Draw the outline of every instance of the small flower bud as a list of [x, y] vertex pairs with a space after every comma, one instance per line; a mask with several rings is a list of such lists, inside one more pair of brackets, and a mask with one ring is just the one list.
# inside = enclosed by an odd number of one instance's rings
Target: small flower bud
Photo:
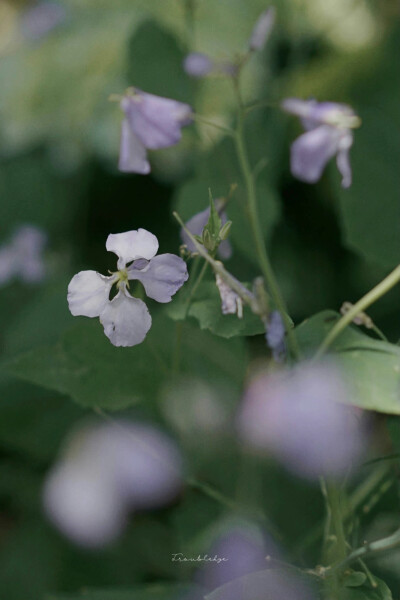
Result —
[[268, 39], [275, 22], [275, 9], [272, 7], [263, 12], [256, 23], [253, 29], [251, 36], [249, 40], [249, 49], [252, 51], [261, 50], [264, 46]]
[[226, 240], [228, 238], [232, 224], [232, 221], [227, 221], [222, 227], [220, 230], [219, 234], [219, 238], [222, 240]]
[[213, 252], [215, 249], [216, 244], [208, 228], [205, 228], [203, 232], [202, 240], [201, 242], [208, 251]]
[[214, 66], [212, 61], [207, 55], [202, 53], [195, 52], [186, 56], [184, 60], [183, 66], [185, 71], [188, 75], [192, 77], [201, 78], [206, 76], [212, 71]]

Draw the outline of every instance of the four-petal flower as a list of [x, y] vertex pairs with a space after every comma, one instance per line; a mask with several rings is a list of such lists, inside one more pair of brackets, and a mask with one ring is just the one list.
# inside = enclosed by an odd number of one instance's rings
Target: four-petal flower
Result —
[[283, 109], [292, 114], [299, 116], [306, 132], [293, 143], [291, 149], [291, 169], [294, 176], [303, 181], [313, 184], [319, 180], [328, 161], [336, 155], [337, 166], [342, 176], [342, 187], [347, 188], [352, 184], [352, 174], [349, 156], [349, 151], [353, 143], [353, 129], [360, 126], [360, 119], [349, 106], [331, 102], [324, 102], [320, 103], [312, 99], [305, 101], [294, 98], [284, 100], [282, 104]]
[[[117, 271], [109, 276], [104, 276], [92, 270], [82, 271], [73, 277], [68, 288], [68, 297], [69, 309], [74, 316], [99, 317], [106, 335], [114, 346], [133, 346], [142, 342], [151, 326], [151, 317], [145, 303], [129, 293], [129, 280], [137, 280], [141, 282], [148, 297], [162, 303], [167, 303], [188, 278], [186, 263], [178, 256], [171, 254], [156, 255], [158, 248], [158, 240], [154, 235], [144, 229], [140, 229], [118, 234], [110, 234], [107, 239], [106, 248], [118, 256]], [[110, 293], [114, 283], [119, 291], [110, 301]]]

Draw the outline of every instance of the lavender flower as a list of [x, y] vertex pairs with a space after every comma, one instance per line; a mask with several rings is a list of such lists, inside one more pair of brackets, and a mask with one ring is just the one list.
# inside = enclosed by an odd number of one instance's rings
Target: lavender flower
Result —
[[273, 357], [277, 362], [281, 362], [285, 356], [286, 352], [285, 335], [285, 326], [279, 311], [273, 311], [271, 314], [266, 326], [266, 339], [268, 346], [272, 351]]
[[353, 129], [360, 126], [360, 119], [349, 106], [330, 102], [319, 103], [313, 99], [305, 101], [293, 98], [284, 100], [282, 106], [285, 111], [299, 116], [306, 132], [302, 135], [292, 144], [291, 153], [291, 168], [293, 175], [299, 179], [309, 183], [314, 183], [319, 180], [328, 161], [336, 155], [337, 166], [342, 176], [342, 187], [347, 188], [352, 184], [352, 174], [349, 155], [349, 151], [353, 143]]
[[238, 423], [242, 439], [254, 448], [271, 453], [291, 471], [306, 478], [315, 479], [322, 475], [338, 478], [348, 472], [350, 467], [358, 462], [364, 448], [364, 428], [359, 416], [353, 407], [346, 405], [351, 399], [349, 391], [345, 385], [337, 368], [330, 364], [311, 365], [305, 363], [290, 371], [263, 375], [252, 382], [246, 392]]
[[123, 97], [120, 104], [125, 116], [122, 124], [119, 169], [126, 172], [134, 172], [147, 175], [150, 171], [150, 165], [147, 159], [147, 149], [154, 150], [168, 147], [177, 144], [181, 138], [181, 128], [192, 121], [192, 108], [187, 104], [150, 94], [135, 88], [131, 88]]
[[[154, 235], [143, 229], [117, 234], [110, 234], [107, 239], [106, 248], [118, 256], [117, 271], [106, 277], [94, 271], [81, 271], [73, 277], [68, 287], [68, 300], [70, 312], [75, 316], [99, 317], [104, 329], [105, 334], [114, 346], [132, 346], [142, 342], [151, 326], [151, 318], [145, 303], [139, 299], [132, 297], [129, 291], [129, 280], [137, 280], [141, 282], [148, 297], [162, 303], [170, 302], [173, 296], [188, 278], [186, 263], [178, 256], [171, 254], [156, 255], [158, 248], [158, 240]], [[119, 291], [111, 301], [109, 297], [114, 283]]]
[[[194, 235], [201, 236], [204, 228], [209, 220], [210, 214], [210, 206], [208, 208], [196, 214], [185, 224], [188, 230]], [[218, 254], [221, 259], [228, 260], [232, 255], [232, 247], [229, 240], [223, 240], [218, 247]], [[180, 235], [182, 242], [186, 247], [189, 252], [196, 252], [196, 247], [183, 228], [180, 231]], [[222, 226], [228, 221], [227, 214], [223, 210], [224, 203], [221, 199], [217, 199], [215, 202], [216, 209], [220, 216]]]
[[46, 242], [46, 236], [42, 230], [32, 225], [24, 225], [17, 228], [13, 234], [9, 242], [0, 247], [0, 285], [3, 285], [14, 279], [18, 279], [25, 283], [39, 283], [45, 278], [46, 270], [43, 255], [44, 249]]
[[63, 456], [48, 474], [44, 487], [43, 500], [48, 517], [64, 534], [77, 544], [87, 547], [101, 547], [113, 541], [121, 534], [131, 510], [150, 509], [168, 504], [182, 488], [182, 461], [176, 445], [164, 434], [152, 427], [142, 424], [123, 422], [116, 422], [112, 424], [87, 426], [74, 433], [68, 443]]
[[52, 31], [55, 28], [65, 21], [66, 16], [66, 12], [64, 7], [54, 2], [38, 2], [38, 3], [24, 11], [22, 15], [21, 26], [24, 36], [32, 40], [37, 40], [42, 38]]
[[183, 65], [185, 72], [189, 75], [193, 77], [200, 78], [204, 77], [211, 73], [214, 67], [213, 61], [205, 54], [197, 52], [193, 52], [195, 53], [191, 53], [185, 57]]
[[261, 50], [265, 45], [269, 37], [273, 27], [275, 23], [276, 16], [275, 7], [270, 7], [261, 14], [254, 27], [248, 43], [250, 51], [254, 51]]

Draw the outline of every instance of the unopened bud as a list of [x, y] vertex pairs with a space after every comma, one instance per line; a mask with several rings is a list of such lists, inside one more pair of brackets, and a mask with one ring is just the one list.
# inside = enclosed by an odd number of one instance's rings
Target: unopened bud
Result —
[[222, 227], [220, 230], [219, 234], [219, 238], [222, 240], [226, 240], [228, 238], [232, 224], [232, 221], [227, 221]]

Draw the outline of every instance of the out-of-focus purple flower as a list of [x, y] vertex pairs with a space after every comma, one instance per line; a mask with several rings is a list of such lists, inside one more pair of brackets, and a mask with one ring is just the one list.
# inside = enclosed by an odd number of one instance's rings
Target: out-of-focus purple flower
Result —
[[182, 460], [176, 445], [164, 434], [150, 426], [125, 422], [92, 426], [76, 432], [70, 440], [64, 455], [48, 474], [44, 489], [43, 498], [45, 510], [52, 522], [68, 537], [77, 544], [88, 547], [100, 547], [111, 542], [119, 536], [131, 510], [150, 509], [168, 504], [179, 492], [182, 485]]
[[147, 149], [154, 150], [168, 147], [177, 144], [181, 138], [181, 129], [192, 122], [192, 110], [189, 105], [170, 99], [161, 97], [144, 92], [136, 88], [131, 88], [122, 99], [120, 104], [125, 116], [122, 124], [119, 169], [126, 172], [134, 172], [142, 174], [150, 173], [150, 165], [147, 159]]
[[247, 389], [238, 421], [239, 430], [243, 440], [253, 447], [272, 454], [294, 473], [309, 479], [315, 479], [322, 475], [333, 477], [339, 477], [347, 473], [352, 465], [356, 465], [362, 455], [365, 445], [365, 427], [358, 410], [346, 404], [351, 399], [349, 391], [336, 367], [330, 364], [311, 365], [303, 364], [290, 371], [263, 375], [254, 380]]
[[230, 582], [219, 588], [217, 592], [208, 595], [209, 600], [249, 600], [316, 600], [317, 596], [315, 593], [305, 581], [287, 569], [264, 569]]
[[34, 226], [28, 225], [23, 225], [16, 229], [9, 242], [0, 247], [0, 286], [14, 279], [18, 279], [26, 283], [40, 283], [45, 277], [46, 271], [43, 254], [47, 239], [45, 233], [40, 229]]
[[276, 16], [276, 12], [274, 7], [270, 7], [261, 14], [254, 27], [248, 43], [250, 50], [254, 51], [261, 50], [266, 43], [269, 37], [273, 27], [275, 23]]
[[361, 123], [360, 119], [355, 113], [352, 108], [347, 105], [329, 102], [318, 103], [315, 99], [305, 101], [293, 98], [284, 100], [281, 107], [289, 113], [299, 116], [306, 132], [293, 143], [291, 149], [291, 169], [294, 176], [303, 181], [310, 183], [314, 183], [319, 180], [328, 161], [336, 155], [337, 166], [342, 177], [342, 187], [347, 188], [352, 184], [352, 174], [349, 155], [349, 151], [353, 143], [353, 134], [352, 129], [359, 127]]
[[[129, 292], [129, 280], [137, 280], [141, 282], [148, 297], [162, 303], [170, 302], [173, 296], [188, 278], [187, 266], [183, 259], [173, 254], [156, 255], [158, 248], [158, 240], [153, 234], [143, 229], [116, 234], [110, 234], [107, 239], [106, 248], [118, 256], [117, 271], [108, 276], [104, 276], [95, 271], [89, 270], [80, 272], [73, 277], [68, 286], [68, 303], [71, 314], [75, 316], [98, 317], [104, 328], [105, 334], [114, 346], [132, 346], [142, 343], [150, 328], [152, 321], [146, 305], [141, 299], [133, 297]], [[115, 284], [118, 291], [117, 295], [110, 301], [110, 291]]]
[[242, 300], [238, 294], [233, 290], [229, 286], [222, 278], [219, 274], [216, 274], [216, 284], [219, 291], [220, 296], [221, 300], [221, 310], [223, 315], [232, 314], [236, 314], [239, 318], [243, 318], [243, 304]]
[[186, 73], [192, 77], [201, 78], [206, 76], [211, 73], [214, 67], [213, 61], [205, 54], [197, 52], [193, 52], [186, 56], [184, 60], [183, 66]]
[[285, 326], [279, 311], [273, 311], [266, 325], [266, 339], [268, 346], [272, 351], [273, 357], [277, 362], [281, 362], [284, 358], [286, 353], [285, 334]]
[[54, 2], [39, 2], [24, 11], [21, 18], [21, 27], [23, 35], [28, 39], [37, 40], [45, 36], [58, 26], [64, 22], [66, 17], [66, 12], [64, 7]]
[[206, 561], [203, 567], [197, 574], [196, 581], [209, 590], [213, 590], [231, 581], [243, 576], [267, 568], [266, 556], [273, 555], [276, 559], [279, 553], [272, 541], [264, 536], [258, 527], [250, 523], [239, 523], [230, 526], [216, 539], [206, 557], [217, 560]]
[[[194, 235], [201, 236], [204, 228], [209, 220], [210, 214], [210, 206], [208, 208], [194, 215], [186, 224], [187, 229]], [[232, 255], [232, 247], [229, 240], [223, 240], [218, 247], [218, 254], [221, 259], [228, 260]], [[182, 243], [185, 244], [189, 252], [196, 252], [196, 247], [188, 235], [182, 227], [180, 233]], [[226, 213], [222, 208], [224, 204], [219, 198], [215, 202], [216, 209], [220, 216], [222, 225], [224, 225], [228, 220]]]

